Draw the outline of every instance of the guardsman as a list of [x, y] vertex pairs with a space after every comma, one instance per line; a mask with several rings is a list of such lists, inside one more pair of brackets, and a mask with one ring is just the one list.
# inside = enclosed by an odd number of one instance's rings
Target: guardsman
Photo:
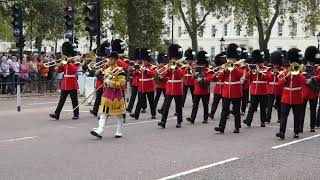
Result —
[[224, 83], [222, 93], [222, 109], [220, 121], [219, 126], [214, 128], [216, 132], [224, 133], [226, 122], [230, 112], [230, 108], [231, 102], [233, 106], [232, 109], [234, 114], [235, 120], [235, 126], [234, 133], [239, 133], [241, 126], [241, 117], [240, 110], [242, 94], [243, 71], [235, 66], [234, 63], [238, 60], [241, 53], [241, 49], [235, 44], [233, 43], [228, 46], [226, 54], [228, 61], [225, 66], [222, 72], [220, 72], [218, 78]]
[[[249, 100], [249, 93], [250, 81], [248, 79], [244, 79], [244, 81], [242, 85], [242, 88], [243, 96], [241, 100], [241, 115], [245, 115], [246, 110]], [[244, 48], [242, 48], [242, 52], [241, 55], [240, 60], [243, 60], [247, 65], [249, 61], [249, 55], [248, 51]], [[245, 74], [246, 69], [246, 66], [242, 66], [244, 67], [241, 67]]]
[[[56, 73], [60, 73], [64, 72], [63, 79], [61, 82], [61, 90], [60, 99], [57, 107], [54, 113], [49, 115], [52, 118], [59, 120], [60, 114], [65, 102], [68, 95], [70, 94], [72, 104], [74, 111], [73, 110], [74, 115], [71, 119], [75, 120], [79, 119], [79, 108], [75, 108], [78, 106], [78, 94], [77, 96], [78, 85], [76, 77], [77, 72], [78, 68], [78, 64], [75, 64], [75, 59], [71, 59], [67, 61], [67, 64], [60, 64], [56, 69]], [[64, 55], [68, 57], [74, 57], [76, 54], [70, 42], [64, 42], [62, 46], [62, 50], [63, 54]]]
[[183, 81], [184, 71], [177, 65], [177, 61], [182, 58], [183, 51], [180, 45], [176, 44], [171, 44], [168, 48], [168, 55], [170, 59], [170, 61], [167, 70], [162, 73], [162, 78], [163, 78], [167, 79], [166, 88], [166, 94], [164, 102], [161, 121], [157, 125], [165, 129], [168, 114], [172, 100], [173, 98], [175, 101], [177, 117], [177, 121], [176, 128], [181, 128], [181, 124], [183, 120], [182, 114], [183, 98]]
[[214, 94], [213, 101], [211, 109], [211, 113], [209, 115], [210, 118], [213, 119], [214, 119], [214, 115], [216, 111], [220, 101], [222, 97], [222, 89], [224, 84], [225, 83], [220, 80], [222, 79], [218, 79], [219, 72], [221, 71], [221, 66], [226, 63], [227, 59], [226, 58], [225, 52], [224, 52], [215, 56], [214, 62], [216, 66], [213, 73], [214, 73], [214, 79], [216, 82], [214, 89]]
[[250, 71], [246, 73], [246, 79], [252, 80], [250, 92], [251, 96], [250, 100], [250, 104], [247, 116], [245, 120], [244, 121], [245, 124], [250, 127], [252, 122], [254, 113], [260, 103], [260, 115], [261, 127], [265, 127], [266, 117], [267, 95], [267, 86], [268, 84], [266, 72], [266, 68], [264, 65], [264, 52], [259, 50], [254, 50], [252, 53], [252, 60], [255, 64], [255, 65]]
[[209, 110], [208, 106], [210, 98], [210, 82], [213, 82], [214, 77], [213, 76], [213, 72], [209, 69], [208, 64], [209, 66], [209, 56], [207, 52], [205, 51], [199, 51], [197, 54], [197, 64], [195, 68], [195, 73], [194, 88], [195, 86], [194, 93], [194, 99], [192, 108], [191, 117], [187, 118], [186, 120], [193, 124], [194, 124], [196, 117], [200, 100], [201, 99], [202, 101], [204, 113], [203, 111], [203, 119], [202, 123], [206, 124], [207, 122], [208, 124], [208, 114]]
[[118, 53], [113, 50], [110, 54], [109, 63], [108, 61], [109, 67], [103, 71], [104, 78], [104, 82], [105, 86], [99, 109], [100, 117], [98, 123], [98, 127], [93, 129], [90, 134], [99, 138], [103, 138], [102, 137], [107, 120], [111, 116], [118, 116], [117, 123], [117, 127], [115, 135], [115, 138], [119, 138], [123, 136], [123, 129], [124, 115], [126, 112], [126, 104], [124, 96], [124, 90], [126, 81], [125, 78], [125, 73], [122, 67], [117, 66], [118, 57]]
[[194, 67], [194, 63], [196, 52], [191, 49], [190, 48], [186, 50], [184, 54], [185, 58], [185, 59], [187, 62], [187, 63], [183, 69], [185, 74], [183, 81], [184, 98], [183, 103], [183, 108], [187, 97], [188, 89], [190, 89], [191, 96], [192, 98], [192, 102], [194, 99], [194, 71], [193, 73]]
[[316, 60], [319, 55], [319, 49], [313, 46], [311, 46], [306, 49], [304, 57], [305, 65], [305, 71], [304, 75], [306, 79], [310, 79], [311, 80], [310, 84], [305, 84], [303, 87], [303, 94], [304, 102], [302, 108], [301, 117], [299, 125], [299, 133], [302, 133], [303, 131], [305, 115], [306, 105], [307, 107], [307, 103], [309, 100], [310, 112], [310, 132], [315, 132], [315, 128], [316, 118], [317, 113], [316, 110], [318, 102], [318, 97], [319, 87], [318, 82], [317, 82], [315, 77], [319, 74], [317, 72], [317, 68], [315, 65]]
[[271, 67], [270, 67], [267, 72], [268, 80], [267, 94], [268, 92], [268, 101], [266, 118], [266, 122], [270, 123], [272, 118], [272, 112], [275, 101], [277, 112], [277, 121], [279, 124], [281, 117], [281, 103], [280, 105], [283, 88], [284, 87], [279, 86], [278, 81], [279, 80], [278, 75], [285, 70], [282, 66], [284, 58], [283, 54], [279, 51], [275, 51], [271, 53], [270, 59]]
[[157, 58], [158, 64], [157, 68], [156, 69], [157, 75], [155, 78], [156, 94], [154, 102], [156, 110], [157, 108], [158, 102], [160, 98], [160, 97], [162, 93], [165, 98], [166, 91], [165, 91], [167, 79], [162, 77], [162, 75], [167, 69], [167, 65], [169, 61], [169, 60], [168, 56], [164, 53], [159, 53]]
[[289, 60], [290, 64], [289, 68], [279, 75], [279, 85], [284, 87], [282, 95], [281, 104], [281, 112], [280, 131], [275, 135], [280, 138], [284, 140], [286, 130], [287, 120], [290, 110], [292, 107], [294, 118], [294, 138], [299, 138], [299, 122], [301, 118], [301, 114], [303, 102], [303, 96], [302, 89], [306, 81], [305, 77], [302, 75], [301, 68], [303, 53], [298, 48], [293, 48], [288, 51], [287, 56]]
[[140, 51], [140, 57], [143, 62], [143, 63], [139, 70], [138, 78], [138, 101], [136, 109], [134, 114], [130, 114], [130, 116], [136, 119], [138, 119], [140, 114], [141, 109], [145, 106], [147, 100], [147, 98], [149, 103], [151, 112], [151, 119], [155, 119], [156, 117], [156, 113], [154, 101], [154, 90], [155, 92], [154, 78], [156, 75], [156, 71], [155, 69], [156, 67], [150, 63], [151, 59], [151, 50], [147, 48], [142, 48]]

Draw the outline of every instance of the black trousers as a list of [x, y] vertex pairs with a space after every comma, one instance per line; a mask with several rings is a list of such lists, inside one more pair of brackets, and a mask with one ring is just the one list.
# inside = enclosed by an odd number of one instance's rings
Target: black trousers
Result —
[[[55, 114], [59, 116], [60, 116], [60, 114], [65, 102], [68, 95], [70, 94], [71, 99], [72, 103], [73, 109], [77, 106], [78, 106], [78, 99], [77, 90], [61, 90], [61, 93], [58, 105], [55, 111]], [[79, 116], [79, 108], [77, 108], [73, 111], [74, 115], [75, 116]]]
[[203, 111], [203, 120], [208, 120], [208, 106], [210, 98], [210, 94], [206, 95], [194, 95], [193, 105], [192, 109], [191, 118], [193, 120], [195, 120], [197, 115], [199, 103], [201, 98], [202, 101], [204, 113]]
[[241, 117], [240, 110], [241, 98], [222, 98], [222, 109], [221, 116], [220, 120], [219, 125], [220, 128], [225, 129], [226, 123], [227, 120], [230, 113], [230, 105], [232, 102], [232, 108], [235, 118], [235, 129], [240, 129], [241, 127]]
[[282, 96], [280, 95], [268, 94], [268, 103], [267, 108], [266, 121], [269, 122], [271, 121], [272, 116], [272, 112], [274, 103], [275, 103], [277, 111], [278, 116], [278, 120], [282, 119], [281, 118], [281, 98]]
[[94, 104], [93, 109], [94, 114], [97, 114], [99, 109], [100, 103], [101, 105], [101, 100], [103, 93], [103, 88], [101, 88], [96, 91], [96, 96]]
[[245, 112], [249, 101], [249, 89], [245, 90], [243, 90], [242, 93], [243, 93], [243, 97], [241, 99], [241, 112]]
[[161, 94], [163, 94], [164, 98], [166, 96], [165, 91], [165, 89], [159, 88], [156, 89], [156, 95], [154, 100], [155, 108], [156, 110], [157, 108], [158, 102], [160, 98]]
[[6, 88], [7, 86], [8, 77], [5, 77], [1, 76], [1, 81], [2, 85], [1, 83], [2, 94], [6, 94], [7, 92]]
[[299, 132], [299, 122], [301, 118], [301, 115], [300, 115], [302, 107], [302, 104], [294, 105], [287, 104], [281, 103], [281, 117], [280, 128], [280, 132], [281, 132], [285, 133], [286, 131], [287, 119], [291, 108], [292, 108], [294, 116], [294, 133], [298, 134]]
[[149, 102], [151, 113], [152, 116], [156, 116], [155, 104], [154, 103], [154, 92], [149, 92], [147, 93], [138, 93], [138, 101], [137, 106], [135, 110], [135, 117], [138, 118], [139, 118], [140, 112], [142, 108], [144, 108], [147, 103], [147, 97]]
[[194, 101], [194, 86], [184, 86], [183, 89], [184, 93], [183, 104], [183, 108], [186, 100], [186, 99], [188, 91], [189, 88], [192, 96], [192, 101]]
[[211, 116], [215, 116], [214, 115], [216, 111], [220, 101], [222, 97], [222, 95], [220, 94], [214, 94], [213, 101], [211, 109]]
[[182, 113], [182, 101], [184, 97], [181, 95], [176, 95], [174, 96], [170, 95], [166, 95], [165, 97], [163, 109], [162, 117], [161, 121], [166, 123], [170, 107], [172, 100], [174, 97], [176, 107], [177, 119], [177, 124], [181, 124], [183, 120]]
[[[317, 114], [316, 123], [315, 123], [317, 127], [320, 127], [320, 106], [318, 108]], [[320, 102], [318, 103], [320, 104]]]
[[246, 122], [249, 124], [253, 123], [252, 122], [254, 113], [260, 103], [260, 117], [261, 123], [267, 122], [266, 121], [266, 111], [267, 99], [267, 95], [251, 95], [250, 101], [250, 105], [246, 119]]
[[130, 112], [132, 110], [134, 105], [135, 101], [138, 91], [138, 86], [131, 86], [131, 95], [129, 103], [127, 108]]
[[312, 99], [312, 100], [304, 100], [304, 102], [302, 106], [301, 117], [299, 124], [299, 132], [302, 132], [303, 130], [304, 124], [305, 114], [307, 103], [309, 101], [310, 109], [310, 128], [313, 129], [315, 128], [316, 122], [316, 117], [317, 111], [316, 113], [317, 103], [318, 99]]

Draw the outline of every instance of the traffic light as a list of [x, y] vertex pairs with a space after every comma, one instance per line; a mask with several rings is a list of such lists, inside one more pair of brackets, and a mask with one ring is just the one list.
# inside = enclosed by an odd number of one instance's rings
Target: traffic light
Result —
[[13, 33], [16, 38], [18, 38], [22, 37], [23, 34], [22, 33], [23, 26], [22, 21], [22, 8], [20, 4], [14, 4], [12, 7], [12, 12], [13, 22], [12, 20]]
[[90, 36], [96, 36], [98, 33], [99, 26], [98, 9], [98, 4], [95, 2], [91, 2], [87, 4], [84, 9], [85, 16], [86, 26], [85, 30], [89, 32]]
[[66, 29], [65, 34], [66, 38], [72, 39], [73, 37], [74, 20], [74, 16], [75, 10], [73, 6], [69, 5], [65, 8], [66, 13], [65, 20]]

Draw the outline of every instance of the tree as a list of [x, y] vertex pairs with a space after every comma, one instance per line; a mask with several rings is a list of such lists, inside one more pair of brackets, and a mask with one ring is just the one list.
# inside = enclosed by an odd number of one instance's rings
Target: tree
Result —
[[[187, 31], [191, 39], [192, 44], [192, 48], [196, 51], [198, 51], [198, 35], [201, 35], [205, 26], [206, 19], [209, 14], [214, 11], [219, 9], [224, 6], [227, 2], [228, 1], [214, 0], [174, 0], [173, 3], [174, 3], [174, 7], [173, 11], [179, 18], [180, 16], [183, 21]], [[199, 11], [199, 8], [204, 9]]]

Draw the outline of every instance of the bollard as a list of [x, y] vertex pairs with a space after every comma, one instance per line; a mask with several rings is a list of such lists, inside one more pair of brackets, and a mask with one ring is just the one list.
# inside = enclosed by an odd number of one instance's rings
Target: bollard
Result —
[[17, 111], [20, 112], [21, 110], [21, 95], [20, 82], [20, 78], [18, 75], [17, 80]]

